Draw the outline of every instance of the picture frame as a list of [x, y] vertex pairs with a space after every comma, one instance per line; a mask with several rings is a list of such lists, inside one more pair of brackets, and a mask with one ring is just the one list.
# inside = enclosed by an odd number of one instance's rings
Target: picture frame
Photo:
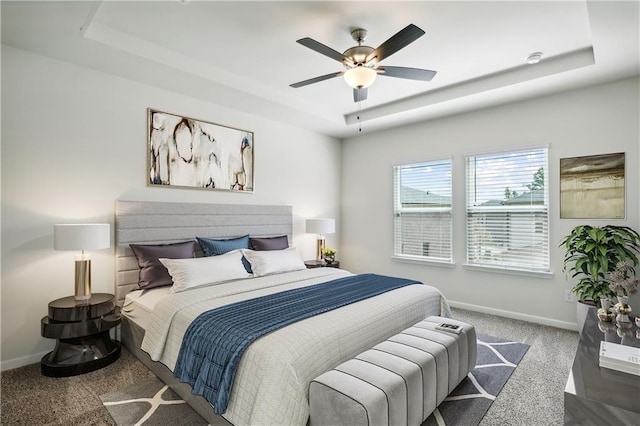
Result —
[[560, 158], [560, 219], [624, 219], [626, 210], [625, 189], [625, 152], [617, 153], [565, 158]]
[[147, 178], [148, 186], [158, 186], [207, 189], [249, 193], [254, 192], [254, 132], [153, 109], [147, 108]]

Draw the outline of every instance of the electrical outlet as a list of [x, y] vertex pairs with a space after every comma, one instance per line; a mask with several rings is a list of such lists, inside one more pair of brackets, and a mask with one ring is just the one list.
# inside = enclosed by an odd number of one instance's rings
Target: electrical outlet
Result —
[[576, 298], [574, 294], [570, 291], [572, 290], [567, 289], [566, 291], [565, 289], [565, 295], [564, 299], [566, 303], [567, 302], [571, 303], [576, 302]]

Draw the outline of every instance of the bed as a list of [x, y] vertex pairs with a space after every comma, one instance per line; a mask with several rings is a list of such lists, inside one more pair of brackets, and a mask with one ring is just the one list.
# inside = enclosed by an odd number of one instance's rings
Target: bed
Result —
[[211, 424], [307, 424], [309, 415], [308, 388], [311, 380], [348, 359], [431, 315], [451, 316], [445, 297], [437, 289], [423, 284], [410, 284], [288, 325], [259, 338], [247, 348], [240, 360], [226, 411], [217, 415], [204, 397], [192, 395], [190, 386], [177, 380], [173, 374], [183, 337], [192, 321], [205, 311], [236, 302], [348, 278], [354, 274], [335, 268], [298, 269], [256, 277], [241, 278], [173, 293], [166, 286], [143, 291], [135, 290], [139, 269], [129, 244], [162, 244], [193, 239], [197, 236], [216, 238], [234, 237], [245, 233], [266, 237], [284, 235], [291, 241], [292, 221], [291, 206], [266, 206], [118, 201], [116, 205], [116, 292], [121, 304], [123, 317], [122, 338], [126, 347], [171, 387]]

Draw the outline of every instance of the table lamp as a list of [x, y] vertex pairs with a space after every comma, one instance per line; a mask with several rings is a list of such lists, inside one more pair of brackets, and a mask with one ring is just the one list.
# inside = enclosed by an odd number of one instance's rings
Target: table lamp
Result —
[[110, 224], [93, 223], [91, 224], [58, 224], [54, 225], [54, 250], [69, 250], [80, 251], [83, 253], [75, 256], [75, 294], [74, 296], [76, 301], [88, 301], [91, 297], [91, 260], [89, 255], [85, 254], [85, 250], [92, 250], [105, 249], [110, 247]]
[[335, 232], [335, 220], [326, 218], [320, 218], [316, 219], [306, 219], [306, 233], [314, 233], [318, 234], [317, 240], [316, 255], [316, 260], [321, 262], [322, 258], [322, 250], [325, 245], [325, 239], [324, 234], [330, 234]]

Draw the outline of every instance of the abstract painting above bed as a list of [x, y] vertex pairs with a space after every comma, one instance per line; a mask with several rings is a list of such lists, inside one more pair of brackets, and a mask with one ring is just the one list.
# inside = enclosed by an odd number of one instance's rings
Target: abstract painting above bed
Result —
[[254, 139], [253, 132], [228, 127], [191, 118], [168, 113], [148, 108], [148, 167], [149, 185], [161, 185], [215, 189], [243, 192], [253, 192], [254, 184], [253, 164]]

